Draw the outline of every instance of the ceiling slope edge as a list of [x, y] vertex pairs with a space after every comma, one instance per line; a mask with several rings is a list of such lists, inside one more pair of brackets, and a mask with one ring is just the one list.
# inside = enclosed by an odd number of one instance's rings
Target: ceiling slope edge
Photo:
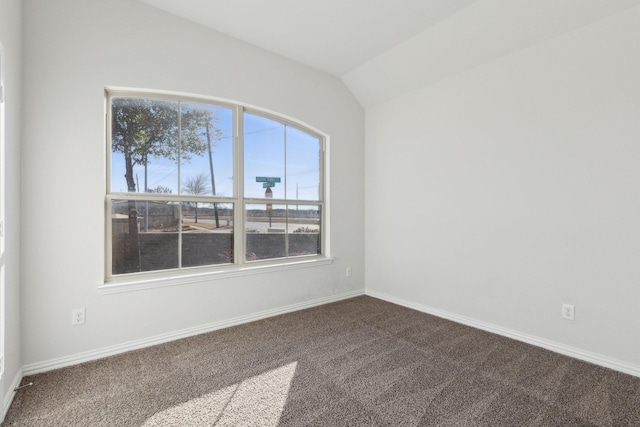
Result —
[[489, 0], [477, 2], [372, 59], [340, 77], [365, 109], [382, 102], [393, 99], [465, 71], [570, 32], [640, 4], [640, 0], [613, 0], [605, 2], [598, 0], [538, 0], [532, 1]]

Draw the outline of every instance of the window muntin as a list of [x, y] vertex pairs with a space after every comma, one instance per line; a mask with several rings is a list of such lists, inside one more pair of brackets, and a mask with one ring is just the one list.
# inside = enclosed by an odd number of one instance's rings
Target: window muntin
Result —
[[[274, 116], [254, 111], [245, 112], [243, 107], [211, 102], [207, 100], [125, 92], [107, 91], [108, 110], [109, 170], [107, 197], [107, 278], [137, 273], [212, 267], [272, 259], [322, 255], [323, 210], [323, 137], [298, 125]], [[271, 192], [272, 203], [264, 203], [266, 190]], [[267, 227], [268, 212], [272, 215], [272, 227]], [[254, 222], [262, 222], [257, 229]]]

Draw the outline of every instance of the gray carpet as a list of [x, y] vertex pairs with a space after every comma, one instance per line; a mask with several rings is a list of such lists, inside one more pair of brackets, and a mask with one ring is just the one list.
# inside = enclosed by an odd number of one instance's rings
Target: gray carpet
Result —
[[294, 426], [640, 426], [640, 379], [368, 297], [357, 298], [288, 314], [26, 378], [24, 382], [34, 381], [35, 385], [19, 391], [2, 426], [205, 426], [209, 425]]

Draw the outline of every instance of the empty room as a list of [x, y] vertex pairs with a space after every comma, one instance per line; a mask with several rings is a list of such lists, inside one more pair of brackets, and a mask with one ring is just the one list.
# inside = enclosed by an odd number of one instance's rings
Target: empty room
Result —
[[336, 426], [640, 426], [640, 0], [273, 0], [0, 0], [0, 397], [2, 426]]

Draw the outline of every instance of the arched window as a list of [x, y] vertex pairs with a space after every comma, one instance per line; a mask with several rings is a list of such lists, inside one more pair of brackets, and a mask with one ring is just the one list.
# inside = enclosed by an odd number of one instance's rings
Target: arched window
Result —
[[325, 201], [324, 174], [324, 136], [298, 123], [267, 113], [239, 105], [199, 98], [125, 91], [107, 90], [107, 165], [107, 278], [152, 272], [249, 264], [272, 260], [287, 261], [293, 258], [323, 256]]

